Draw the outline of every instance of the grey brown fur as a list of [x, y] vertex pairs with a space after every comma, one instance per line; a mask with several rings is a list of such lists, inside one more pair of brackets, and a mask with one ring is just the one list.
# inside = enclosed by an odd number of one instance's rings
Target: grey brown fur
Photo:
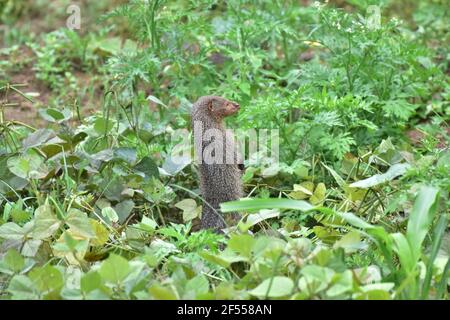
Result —
[[[235, 113], [240, 109], [238, 104], [216, 96], [205, 96], [200, 98], [193, 106], [192, 115], [192, 125], [194, 134], [195, 146], [195, 151], [197, 155], [197, 160], [202, 161], [199, 163], [200, 179], [200, 187], [202, 195], [206, 202], [203, 205], [201, 227], [204, 229], [213, 229], [218, 231], [226, 227], [223, 216], [220, 211], [220, 203], [228, 201], [236, 200], [242, 197], [243, 191], [241, 179], [242, 171], [242, 161], [232, 138], [232, 134], [226, 130], [223, 119], [225, 117]], [[224, 144], [223, 157], [224, 162], [210, 164], [204, 163], [204, 151], [207, 146], [214, 141], [214, 138], [209, 141], [197, 140], [209, 129], [218, 129], [223, 135], [227, 137]], [[234, 222], [240, 217], [237, 213], [226, 214]], [[225, 162], [227, 153], [231, 161]], [[195, 122], [201, 123], [202, 127], [195, 126]]]

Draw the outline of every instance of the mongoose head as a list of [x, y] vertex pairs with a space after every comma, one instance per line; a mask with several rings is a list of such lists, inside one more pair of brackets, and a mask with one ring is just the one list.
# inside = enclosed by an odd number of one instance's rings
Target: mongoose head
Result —
[[200, 98], [197, 104], [206, 109], [209, 114], [215, 118], [220, 119], [234, 114], [238, 112], [241, 106], [237, 103], [218, 96], [205, 96]]

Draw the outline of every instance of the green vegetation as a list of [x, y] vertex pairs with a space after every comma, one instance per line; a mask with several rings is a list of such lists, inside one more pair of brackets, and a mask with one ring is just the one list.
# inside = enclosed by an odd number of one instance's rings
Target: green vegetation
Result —
[[[385, 0], [310, 2], [306, 1], [182, 0], [81, 2], [81, 30], [66, 29], [68, 1], [59, 1], [44, 17], [49, 0], [23, 1], [0, 0], [0, 299], [448, 299], [450, 242], [450, 163], [449, 140], [450, 101], [448, 12], [446, 0]], [[179, 140], [173, 138], [174, 131], [190, 128], [190, 108], [199, 96], [215, 94], [240, 102], [240, 115], [229, 119], [228, 127], [243, 129], [279, 129], [280, 162], [263, 155], [248, 154], [243, 178], [247, 199], [222, 204], [222, 212], [241, 211], [243, 219], [223, 235], [197, 229], [202, 204], [196, 165], [187, 159], [175, 165], [172, 153]], [[374, 15], [372, 4], [380, 7], [381, 25], [374, 25]]]

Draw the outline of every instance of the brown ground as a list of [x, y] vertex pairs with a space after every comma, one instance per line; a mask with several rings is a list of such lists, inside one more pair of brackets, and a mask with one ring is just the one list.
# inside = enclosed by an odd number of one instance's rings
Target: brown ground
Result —
[[[413, 129], [408, 131], [407, 132], [406, 134], [409, 139], [413, 145], [418, 146], [422, 145], [424, 140], [426, 137], [425, 133], [417, 129]], [[450, 135], [450, 128], [442, 128], [442, 134], [438, 134], [436, 137], [439, 141], [437, 145], [437, 148], [441, 149], [449, 147], [444, 137], [444, 132], [446, 132], [446, 135]]]
[[[37, 79], [36, 79], [34, 70], [32, 70], [32, 62], [34, 59], [34, 54], [28, 47], [22, 46], [20, 49], [20, 55], [24, 61], [31, 61], [25, 64], [23, 68], [8, 73], [10, 85], [22, 85], [16, 88], [25, 93], [39, 93], [39, 96], [30, 98], [35, 102], [32, 103], [13, 90], [9, 89], [7, 94], [4, 92], [0, 93], [0, 100], [7, 101], [7, 103], [17, 104], [4, 109], [5, 120], [14, 120], [23, 122], [33, 126], [37, 126], [42, 125], [42, 122], [37, 115], [37, 111], [39, 107], [47, 106], [51, 93], [50, 89]], [[4, 59], [8, 57], [0, 56], [0, 58]]]
[[[3, 92], [0, 92], [0, 103], [5, 101], [9, 104], [15, 104], [4, 108], [4, 118], [6, 121], [11, 120], [22, 122], [37, 128], [43, 127], [48, 124], [38, 114], [38, 110], [42, 108], [51, 107], [51, 97], [55, 97], [59, 94], [53, 91], [37, 78], [33, 67], [36, 57], [30, 48], [22, 45], [19, 50], [18, 56], [20, 56], [22, 61], [27, 61], [23, 67], [19, 69], [11, 68], [11, 71], [7, 72], [8, 76], [7, 82], [12, 86], [16, 86], [23, 94], [31, 93], [39, 95], [30, 97], [34, 102], [29, 101], [20, 94], [9, 88], [7, 95]], [[81, 111], [82, 115], [87, 115], [98, 109], [102, 99], [102, 92], [98, 88], [95, 93], [95, 105], [88, 99], [90, 98], [87, 94], [81, 102]], [[80, 88], [93, 86], [98, 87], [92, 79], [92, 74], [86, 73], [79, 71], [73, 71], [74, 76], [77, 80]], [[75, 98], [69, 97], [65, 97], [70, 106]], [[0, 60], [9, 58], [0, 55]]]

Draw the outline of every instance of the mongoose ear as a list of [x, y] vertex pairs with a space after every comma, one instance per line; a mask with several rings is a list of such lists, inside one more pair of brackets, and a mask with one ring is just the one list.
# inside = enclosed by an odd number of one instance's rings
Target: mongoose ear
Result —
[[213, 108], [212, 101], [209, 101], [207, 106], [209, 111], [212, 111]]

